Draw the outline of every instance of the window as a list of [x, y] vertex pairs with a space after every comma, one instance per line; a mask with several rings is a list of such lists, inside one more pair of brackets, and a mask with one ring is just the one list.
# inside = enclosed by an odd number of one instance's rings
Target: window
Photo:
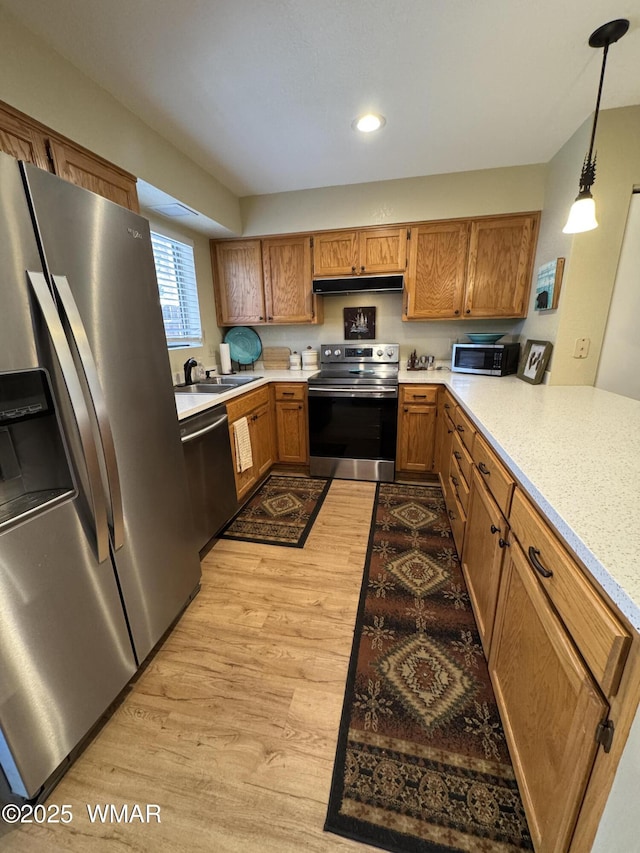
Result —
[[202, 333], [193, 252], [193, 248], [189, 245], [151, 231], [151, 238], [166, 336], [168, 347], [202, 346]]

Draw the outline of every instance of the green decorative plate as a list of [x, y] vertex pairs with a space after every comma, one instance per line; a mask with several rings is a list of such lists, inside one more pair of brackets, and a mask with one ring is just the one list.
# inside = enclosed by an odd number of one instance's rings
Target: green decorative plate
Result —
[[224, 342], [229, 344], [231, 359], [239, 364], [244, 365], [251, 364], [257, 361], [262, 352], [262, 348], [261, 341], [257, 333], [251, 328], [238, 326], [230, 329], [225, 335]]

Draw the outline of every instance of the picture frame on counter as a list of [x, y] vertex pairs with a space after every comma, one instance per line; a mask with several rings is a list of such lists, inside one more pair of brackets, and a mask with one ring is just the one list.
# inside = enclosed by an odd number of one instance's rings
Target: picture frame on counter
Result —
[[356, 340], [373, 340], [376, 336], [376, 307], [373, 306], [369, 307], [347, 307], [343, 309], [344, 333], [344, 337], [345, 341]]
[[518, 378], [524, 381], [535, 385], [541, 383], [552, 351], [552, 343], [548, 341], [527, 340], [524, 346], [523, 353], [517, 373]]
[[565, 262], [565, 258], [558, 258], [555, 260], [547, 263], [540, 266], [538, 270], [535, 297], [535, 310], [542, 311], [556, 309], [558, 304]]

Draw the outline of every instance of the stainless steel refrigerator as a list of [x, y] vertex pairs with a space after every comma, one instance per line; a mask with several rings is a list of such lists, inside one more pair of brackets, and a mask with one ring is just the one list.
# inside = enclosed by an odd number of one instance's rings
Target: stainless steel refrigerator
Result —
[[78, 747], [197, 590], [201, 571], [191, 528], [188, 494], [148, 224], [142, 217], [34, 167], [0, 154], [0, 769], [0, 798], [43, 798]]

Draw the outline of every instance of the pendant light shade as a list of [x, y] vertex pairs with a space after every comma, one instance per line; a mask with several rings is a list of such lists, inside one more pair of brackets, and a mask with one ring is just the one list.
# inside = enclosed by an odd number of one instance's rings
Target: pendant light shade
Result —
[[563, 229], [563, 233], [579, 233], [595, 229], [598, 225], [595, 214], [595, 202], [591, 193], [591, 188], [595, 182], [596, 164], [596, 156], [593, 151], [609, 45], [619, 40], [627, 32], [630, 22], [626, 19], [616, 19], [600, 27], [592, 33], [589, 39], [589, 45], [594, 48], [604, 47], [602, 66], [591, 135], [589, 150], [584, 161], [580, 178], [579, 193], [571, 208], [567, 222]]
[[570, 210], [567, 222], [563, 229], [563, 233], [579, 233], [588, 231], [597, 228], [598, 224], [595, 213], [595, 202], [590, 192], [585, 192], [578, 195]]

